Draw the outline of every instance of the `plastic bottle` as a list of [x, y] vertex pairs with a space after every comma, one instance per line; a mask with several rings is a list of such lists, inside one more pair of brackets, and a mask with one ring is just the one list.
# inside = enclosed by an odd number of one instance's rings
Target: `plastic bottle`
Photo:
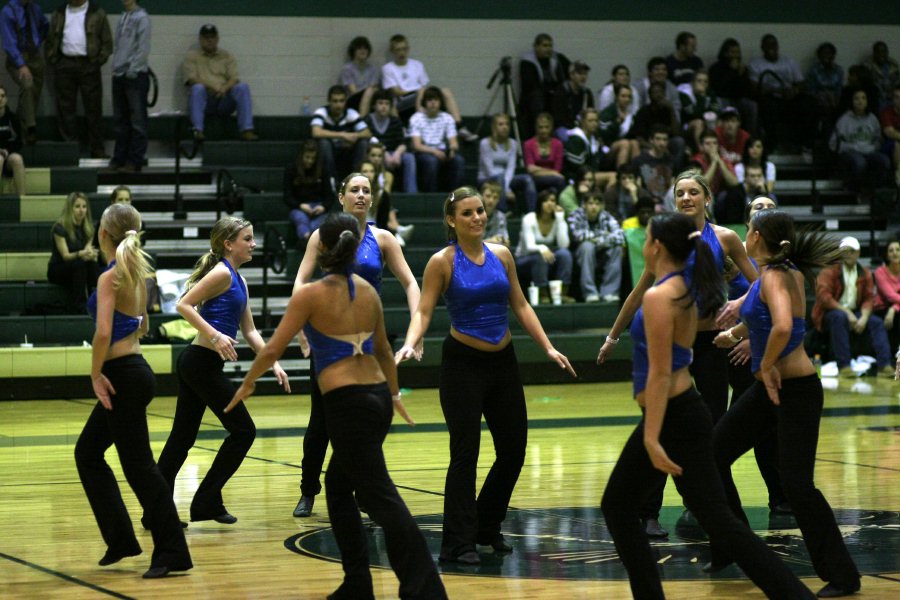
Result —
[[533, 306], [538, 306], [539, 302], [539, 288], [532, 282], [528, 288], [528, 295], [529, 303]]
[[302, 103], [301, 112], [303, 116], [310, 116], [312, 113], [310, 98], [309, 96], [303, 96]]
[[822, 364], [821, 355], [819, 354], [814, 354], [813, 364], [816, 370], [818, 376], [821, 377]]

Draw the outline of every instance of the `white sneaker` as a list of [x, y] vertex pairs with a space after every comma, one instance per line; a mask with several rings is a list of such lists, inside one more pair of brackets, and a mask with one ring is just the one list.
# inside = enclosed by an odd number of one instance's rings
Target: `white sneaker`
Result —
[[590, 294], [585, 297], [585, 302], [588, 303], [596, 303], [600, 301], [600, 296], [597, 294]]
[[406, 243], [404, 239], [401, 236], [399, 232], [395, 233], [395, 238], [400, 246], [401, 247], [405, 247]]
[[458, 137], [465, 142], [473, 142], [479, 140], [478, 136], [474, 133], [471, 132], [464, 126], [458, 129]]
[[614, 294], [608, 294], [603, 296], [603, 301], [611, 303], [618, 303], [620, 299], [618, 295]]
[[403, 226], [399, 226], [396, 233], [397, 237], [405, 242], [409, 241], [415, 228], [415, 225], [407, 225]]

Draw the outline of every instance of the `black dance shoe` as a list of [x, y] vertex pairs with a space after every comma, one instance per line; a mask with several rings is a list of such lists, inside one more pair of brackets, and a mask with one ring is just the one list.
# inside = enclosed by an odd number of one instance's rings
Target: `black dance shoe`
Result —
[[293, 512], [293, 516], [299, 518], [305, 518], [311, 516], [315, 500], [314, 496], [301, 495], [301, 497]]
[[166, 566], [150, 567], [142, 576], [143, 579], [156, 579], [166, 577], [170, 573], [171, 569]]
[[230, 525], [235, 523], [239, 520], [237, 518], [226, 511], [225, 512], [215, 516], [199, 516], [201, 517], [192, 516], [191, 521], [193, 522], [211, 520], [223, 524]]
[[669, 534], [660, 524], [657, 518], [647, 518], [642, 520], [646, 535], [651, 538], [660, 539], [667, 538]]
[[704, 564], [702, 568], [703, 572], [710, 574], [718, 573], [734, 563], [730, 562], [723, 562], [721, 563], [717, 562], [711, 561]]
[[442, 553], [439, 557], [439, 562], [445, 562], [456, 563], [464, 565], [477, 565], [481, 564], [481, 559], [477, 552], [473, 550], [467, 550], [455, 555], [444, 554]]
[[371, 587], [361, 590], [357, 588], [353, 588], [345, 582], [336, 590], [327, 596], [327, 600], [375, 600], [375, 597]]
[[125, 558], [139, 555], [143, 552], [141, 548], [137, 548], [132, 550], [120, 553], [121, 552], [114, 552], [108, 549], [102, 558], [98, 562], [98, 566], [108, 566], [116, 563]]
[[497, 534], [496, 537], [490, 538], [479, 538], [476, 543], [479, 545], [492, 547], [495, 553], [508, 553], [513, 551], [513, 547], [508, 543], [505, 540], [502, 534]]
[[857, 593], [860, 589], [860, 583], [857, 579], [855, 583], [849, 586], [844, 586], [830, 582], [817, 593], [817, 597], [822, 598], [831, 598], [848, 596]]

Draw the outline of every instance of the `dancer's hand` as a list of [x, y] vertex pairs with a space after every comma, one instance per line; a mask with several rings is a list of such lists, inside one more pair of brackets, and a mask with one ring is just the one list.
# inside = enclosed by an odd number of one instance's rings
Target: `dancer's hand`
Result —
[[288, 376], [277, 361], [273, 365], [272, 370], [275, 376], [278, 383], [286, 392], [290, 393], [291, 389]]
[[229, 413], [237, 404], [250, 398], [253, 394], [255, 390], [255, 383], [249, 383], [245, 380], [244, 380], [229, 403], [224, 410], [225, 413]]
[[238, 357], [235, 347], [239, 342], [235, 339], [220, 332], [218, 332], [211, 340], [212, 346], [224, 361], [236, 361]]
[[577, 378], [577, 375], [574, 369], [571, 365], [567, 357], [552, 347], [547, 353], [548, 357], [562, 368], [568, 371], [573, 377]]
[[395, 364], [399, 365], [401, 363], [412, 358], [416, 358], [416, 349], [411, 346], [404, 344], [395, 354]]
[[424, 338], [421, 338], [415, 347], [414, 357], [416, 361], [421, 361], [422, 357], [424, 353]]
[[728, 349], [736, 346], [736, 343], [732, 341], [730, 329], [725, 331], [722, 331], [717, 334], [712, 343], [717, 347], [721, 349]]
[[743, 302], [743, 298], [738, 299], [727, 302], [716, 317], [716, 325], [721, 328], [725, 329], [736, 323], [739, 319], [739, 312]]
[[666, 452], [658, 440], [645, 440], [644, 445], [654, 467], [658, 470], [669, 475], [678, 476], [682, 474], [683, 470], [680, 466], [672, 461], [668, 456]]
[[602, 364], [611, 354], [615, 348], [615, 344], [609, 341], [605, 341], [601, 347], [598, 353], [596, 360], [597, 364]]
[[415, 426], [415, 422], [408, 413], [403, 402], [400, 394], [393, 396], [393, 403], [395, 412], [401, 416], [410, 426]]
[[110, 396], [116, 394], [114, 387], [105, 375], [101, 374], [92, 379], [92, 384], [94, 393], [104, 408], [108, 410], [112, 410], [112, 405]]
[[760, 369], [760, 373], [768, 395], [770, 400], [776, 405], [780, 405], [779, 391], [781, 388], [781, 376], [779, 371], [774, 367], [764, 368]]
[[733, 365], [741, 366], [747, 363], [751, 359], [750, 344], [749, 339], [745, 339], [735, 345], [729, 353], [729, 360]]

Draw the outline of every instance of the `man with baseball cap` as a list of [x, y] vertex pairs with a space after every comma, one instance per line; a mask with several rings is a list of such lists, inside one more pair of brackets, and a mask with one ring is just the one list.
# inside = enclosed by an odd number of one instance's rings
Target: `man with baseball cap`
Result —
[[249, 86], [239, 79], [236, 60], [230, 53], [218, 47], [218, 32], [214, 23], [201, 26], [199, 33], [199, 50], [190, 50], [183, 63], [183, 72], [185, 84], [190, 87], [189, 110], [195, 138], [199, 140], [204, 139], [204, 121], [207, 114], [229, 115], [236, 111], [241, 140], [249, 141], [258, 139], [253, 126], [252, 101]]
[[851, 331], [857, 334], [867, 333], [873, 347], [879, 374], [894, 377], [894, 370], [888, 337], [882, 318], [872, 314], [874, 295], [874, 280], [870, 271], [858, 263], [860, 252], [860, 243], [855, 237], [847, 236], [840, 241], [842, 255], [840, 263], [822, 269], [817, 279], [816, 302], [812, 312], [812, 318], [818, 331], [828, 330], [832, 354], [838, 365], [840, 377], [856, 376], [850, 366], [851, 356], [849, 335]]
[[594, 107], [594, 96], [586, 84], [590, 68], [584, 61], [577, 60], [570, 65], [568, 78], [563, 84], [559, 92], [553, 95], [552, 112], [557, 129], [557, 135], [564, 143], [567, 138], [567, 132], [576, 126], [577, 118], [583, 109]]

